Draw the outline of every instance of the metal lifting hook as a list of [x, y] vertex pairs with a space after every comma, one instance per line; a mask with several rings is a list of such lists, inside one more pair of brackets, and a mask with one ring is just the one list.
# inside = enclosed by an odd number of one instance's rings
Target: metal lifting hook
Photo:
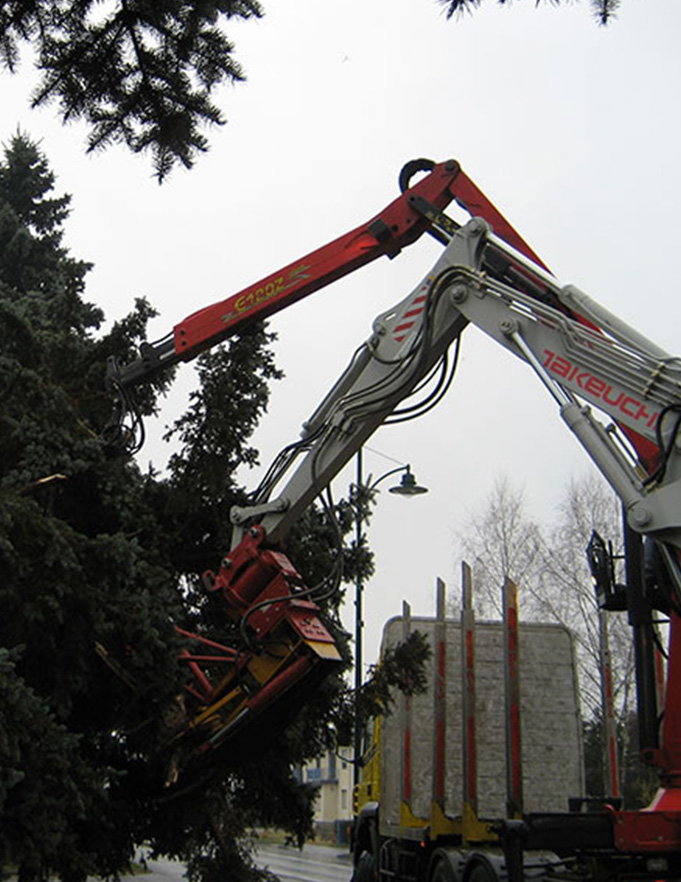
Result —
[[420, 158], [409, 161], [405, 164], [399, 174], [399, 184], [400, 192], [404, 193], [411, 186], [411, 180], [416, 173], [421, 172], [431, 172], [435, 167], [436, 163], [430, 159]]

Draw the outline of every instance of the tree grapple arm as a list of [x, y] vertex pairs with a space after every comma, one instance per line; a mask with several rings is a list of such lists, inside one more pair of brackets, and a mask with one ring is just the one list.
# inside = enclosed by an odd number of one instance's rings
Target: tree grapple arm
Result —
[[[435, 375], [468, 324], [474, 325], [527, 364], [554, 401], [560, 417], [621, 500], [630, 533], [656, 544], [667, 566], [666, 598], [670, 620], [670, 641], [665, 704], [659, 743], [645, 745], [644, 758], [659, 769], [662, 788], [645, 812], [612, 810], [588, 821], [610, 855], [674, 855], [675, 867], [681, 867], [681, 698], [681, 438], [681, 362], [573, 286], [560, 286], [545, 268], [493, 232], [485, 217], [474, 218], [461, 228], [433, 207], [422, 206], [446, 246], [441, 256], [420, 284], [402, 301], [376, 318], [370, 335], [324, 401], [306, 423], [303, 438], [255, 492], [251, 505], [233, 511], [233, 523], [248, 531], [257, 520], [270, 542], [280, 542], [311, 500], [321, 492], [378, 427], [407, 412], [421, 413], [427, 408], [403, 404]], [[567, 815], [555, 820], [566, 848], [578, 851], [587, 848], [580, 838], [584, 820]], [[533, 838], [543, 821], [532, 817], [528, 828]], [[639, 594], [646, 590], [641, 579], [630, 590]]]
[[[648, 759], [660, 768], [662, 788], [647, 812], [612, 812], [594, 822], [611, 853], [676, 854], [681, 848], [681, 573], [677, 560], [681, 544], [681, 363], [572, 286], [561, 287], [529, 247], [454, 162], [428, 164], [429, 174], [412, 187], [406, 186], [421, 162], [406, 168], [403, 195], [366, 224], [226, 300], [191, 315], [177, 326], [171, 339], [130, 366], [113, 370], [113, 383], [127, 389], [166, 365], [189, 359], [251, 321], [265, 317], [383, 254], [391, 257], [425, 231], [434, 235], [445, 247], [435, 265], [408, 296], [376, 318], [370, 334], [335, 385], [305, 425], [302, 439], [283, 450], [245, 506], [232, 512], [235, 540], [216, 573], [206, 573], [206, 588], [221, 600], [226, 620], [238, 623], [243, 640], [238, 651], [201, 635], [192, 635], [195, 647], [183, 656], [194, 680], [186, 687], [186, 715], [169, 739], [175, 770], [168, 777], [182, 781], [200, 774], [205, 756], [233, 755], [239, 743], [251, 746], [266, 722], [295, 708], [298, 691], [308, 689], [334, 665], [339, 655], [320, 618], [315, 593], [306, 588], [280, 549], [290, 528], [380, 425], [424, 413], [446, 392], [457, 362], [448, 355], [469, 323], [475, 325], [528, 365], [556, 403], [559, 415], [620, 498], [632, 531], [657, 543], [669, 568], [670, 647], [665, 710], [660, 745], [648, 749]], [[454, 198], [476, 216], [462, 228], [442, 211]], [[560, 830], [578, 830], [561, 817]]]
[[[280, 544], [287, 530], [333, 473], [326, 467], [322, 476], [317, 476], [271, 536], [251, 516], [290, 508], [267, 501], [249, 509], [250, 523], [242, 538], [222, 561], [217, 573], [205, 573], [206, 589], [220, 600], [226, 619], [240, 624], [240, 650], [204, 635], [180, 631], [189, 642], [181, 657], [190, 678], [164, 741], [166, 786], [184, 788], [217, 762], [236, 762], [241, 750], [252, 749], [255, 735], [296, 708], [292, 696], [337, 664], [340, 655], [321, 620], [315, 598], [285, 556], [271, 546]], [[182, 361], [188, 361], [257, 320], [261, 320], [381, 256], [392, 258], [426, 232], [446, 242], [433, 220], [454, 199], [471, 214], [484, 213], [520, 251], [538, 260], [529, 247], [452, 159], [438, 164], [423, 159], [407, 164], [399, 177], [402, 194], [368, 222], [226, 299], [187, 316], [163, 341], [142, 344], [138, 358], [125, 366], [113, 357], [108, 364], [108, 382], [117, 397], [116, 417], [106, 431], [110, 440], [134, 454], [142, 442], [135, 437], [142, 423], [135, 410], [134, 388]], [[356, 437], [335, 462], [338, 468], [356, 447]], [[391, 407], [405, 394], [398, 389], [391, 397]], [[412, 185], [414, 174], [423, 172], [425, 176]], [[366, 425], [363, 436], [374, 429]]]

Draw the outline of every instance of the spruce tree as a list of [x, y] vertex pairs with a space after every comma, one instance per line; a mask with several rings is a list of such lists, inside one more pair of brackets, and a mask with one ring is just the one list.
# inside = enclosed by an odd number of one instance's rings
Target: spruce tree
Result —
[[[197, 500], [128, 462], [109, 455], [99, 436], [112, 408], [105, 386], [105, 363], [110, 354], [129, 359], [143, 337], [151, 309], [143, 300], [105, 336], [98, 333], [102, 312], [82, 298], [88, 264], [73, 259], [62, 245], [62, 226], [69, 213], [69, 198], [53, 196], [54, 180], [45, 158], [27, 138], [17, 134], [6, 149], [0, 172], [0, 383], [3, 404], [0, 414], [0, 833], [0, 867], [16, 864], [23, 881], [56, 873], [67, 880], [119, 872], [127, 867], [136, 843], [145, 838], [181, 855], [187, 836], [166, 842], [168, 830], [194, 830], [192, 806], [158, 808], [158, 792], [151, 787], [163, 710], [180, 688], [179, 645], [174, 625], [188, 621], [178, 584], [190, 554], [179, 553], [194, 531]], [[254, 367], [246, 398], [255, 390], [255, 414], [266, 400]], [[165, 384], [159, 381], [139, 397], [143, 412], [153, 413], [155, 392]], [[252, 365], [268, 363], [262, 336], [251, 344]], [[244, 395], [227, 382], [225, 390], [237, 405]], [[236, 438], [230, 463], [241, 459]]]
[[[53, 197], [54, 178], [45, 159], [28, 139], [18, 134], [6, 149], [0, 169], [0, 507], [0, 687], [3, 693], [0, 733], [0, 864], [17, 863], [21, 879], [44, 877], [51, 871], [71, 879], [120, 869], [131, 856], [135, 819], [120, 799], [131, 767], [154, 739], [146, 721], [176, 684], [175, 633], [170, 621], [178, 606], [172, 567], [163, 553], [163, 537], [148, 499], [150, 479], [128, 464], [108, 458], [96, 434], [108, 407], [104, 390], [104, 364], [112, 349], [125, 351], [138, 342], [151, 311], [144, 302], [106, 336], [96, 336], [102, 312], [81, 298], [88, 264], [71, 258], [62, 244], [62, 225], [69, 213], [69, 196]], [[125, 669], [125, 682], [113, 671]]]
[[[106, 391], [105, 364], [109, 355], [131, 359], [153, 311], [143, 300], [105, 335], [98, 333], [103, 315], [83, 297], [88, 264], [71, 257], [61, 243], [70, 197], [54, 195], [54, 179], [44, 156], [25, 136], [17, 135], [6, 148], [0, 175], [0, 567], [0, 868], [16, 864], [22, 882], [57, 874], [68, 880], [125, 871], [136, 843], [145, 840], [157, 851], [190, 861], [194, 875], [209, 877], [216, 866], [231, 879], [250, 878], [254, 872], [241, 838], [256, 819], [310, 832], [310, 795], [293, 782], [289, 764], [313, 753], [326, 728], [324, 710], [318, 698], [312, 739], [289, 735], [262, 753], [246, 757], [182, 799], [164, 801], [159, 792], [157, 749], [164, 710], [181, 688], [175, 624], [208, 630], [225, 626], [200, 591], [200, 572], [219, 558], [229, 544], [229, 507], [245, 497], [234, 476], [238, 465], [257, 459], [247, 440], [267, 404], [267, 382], [278, 375], [268, 348], [270, 337], [260, 325], [200, 359], [200, 387], [174, 434], [179, 447], [168, 478], [141, 473], [134, 463], [110, 455], [99, 436], [112, 404]], [[143, 412], [150, 415], [163, 380], [137, 395]]]
[[[182, 691], [186, 673], [178, 660], [181, 644], [175, 625], [239, 645], [239, 634], [201, 590], [201, 572], [216, 564], [230, 544], [228, 509], [247, 498], [235, 477], [238, 466], [258, 461], [249, 437], [267, 407], [269, 383], [279, 377], [270, 349], [271, 335], [260, 324], [199, 359], [199, 388], [168, 437], [176, 447], [167, 477], [142, 472], [133, 462], [111, 454], [101, 439], [112, 405], [104, 379], [109, 356], [130, 360], [143, 340], [152, 309], [143, 299], [105, 335], [100, 332], [102, 312], [83, 298], [89, 264], [72, 258], [61, 242], [70, 207], [69, 196], [54, 196], [54, 178], [44, 156], [30, 140], [19, 133], [6, 148], [0, 168], [0, 665], [0, 870], [16, 865], [21, 882], [57, 876], [70, 882], [125, 872], [138, 842], [147, 842], [154, 853], [175, 857], [187, 863], [192, 881], [261, 879], [248, 850], [248, 831], [255, 823], [277, 825], [302, 838], [311, 832], [313, 791], [295, 781], [291, 768], [333, 744], [333, 733], [355, 704], [343, 679], [343, 664], [319, 687], [289, 703], [288, 723], [241, 749], [173, 795], [162, 791], [164, 756], [160, 749], [167, 713]], [[310, 585], [327, 585], [326, 620], [348, 659], [347, 639], [337, 616], [345, 580], [371, 571], [370, 555], [342, 545], [356, 515], [347, 502], [311, 509], [289, 537], [289, 552]], [[141, 413], [154, 414], [157, 393], [168, 385], [169, 378], [156, 380], [139, 392]]]

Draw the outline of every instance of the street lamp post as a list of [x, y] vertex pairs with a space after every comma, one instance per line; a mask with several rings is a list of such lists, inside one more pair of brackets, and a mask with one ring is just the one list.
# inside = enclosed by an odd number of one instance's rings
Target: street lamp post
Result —
[[[362, 678], [363, 584], [361, 573], [358, 568], [355, 585], [355, 667], [354, 676], [355, 701], [358, 702]], [[428, 492], [428, 488], [418, 485], [409, 465], [405, 464], [388, 471], [369, 484], [366, 489], [371, 492], [382, 482], [390, 476], [402, 473], [400, 484], [389, 488], [389, 492], [403, 496], [415, 496]], [[362, 447], [356, 454], [356, 486], [355, 537], [357, 550], [361, 547], [363, 537], [362, 524], [362, 512], [360, 502], [360, 496], [363, 485], [363, 464]], [[353, 782], [356, 787], [359, 783], [362, 751], [362, 734], [360, 726], [356, 723], [354, 730], [353, 761]], [[359, 710], [356, 703], [355, 711]]]
[[[362, 682], [362, 630], [363, 626], [362, 611], [362, 604], [363, 586], [361, 574], [358, 566], [355, 587], [355, 668], [354, 672], [355, 704], [355, 718], [353, 756], [353, 783], [355, 787], [358, 785], [360, 776], [360, 762], [362, 735], [357, 716], [359, 693]], [[357, 497], [356, 501], [355, 536], [358, 553], [361, 546], [362, 534], [362, 515], [360, 507], [360, 495], [362, 484], [362, 473], [363, 469], [362, 456], [362, 447], [356, 454], [356, 489]]]

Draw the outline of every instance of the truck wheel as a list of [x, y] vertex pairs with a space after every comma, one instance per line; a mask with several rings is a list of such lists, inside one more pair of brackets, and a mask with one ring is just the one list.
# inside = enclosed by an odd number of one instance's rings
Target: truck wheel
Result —
[[375, 882], [378, 878], [378, 864], [379, 840], [376, 820], [372, 818], [363, 822], [358, 830], [355, 845], [355, 867], [350, 882]]
[[377, 869], [374, 854], [364, 851], [355, 867], [350, 882], [376, 882], [377, 878]]
[[449, 863], [445, 860], [440, 859], [430, 875], [430, 882], [457, 882], [455, 875]]
[[477, 862], [466, 876], [466, 882], [498, 882], [498, 879], [491, 868], [482, 863]]

